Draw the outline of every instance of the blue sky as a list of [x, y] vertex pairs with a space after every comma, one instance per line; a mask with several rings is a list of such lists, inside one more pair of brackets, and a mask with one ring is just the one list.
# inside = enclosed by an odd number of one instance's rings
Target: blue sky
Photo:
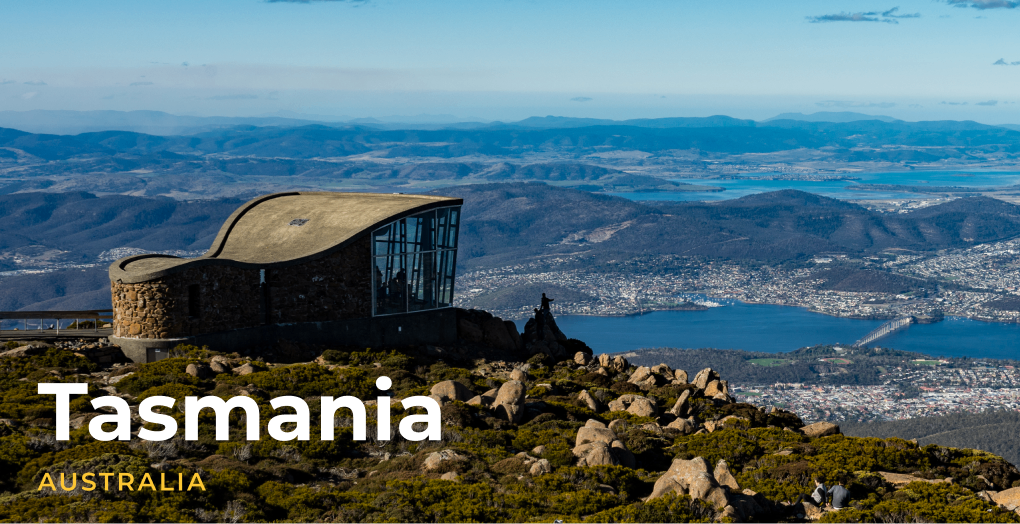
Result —
[[787, 111], [857, 111], [909, 119], [970, 119], [990, 123], [1020, 123], [1020, 3], [1009, 0], [840, 1], [550, 0], [400, 0], [269, 2], [261, 0], [170, 1], [75, 1], [5, 2], [0, 22], [0, 110], [57, 109], [148, 109], [195, 115], [257, 115], [284, 112], [355, 117], [428, 114], [508, 120], [547, 114], [609, 118], [726, 115], [762, 119]]

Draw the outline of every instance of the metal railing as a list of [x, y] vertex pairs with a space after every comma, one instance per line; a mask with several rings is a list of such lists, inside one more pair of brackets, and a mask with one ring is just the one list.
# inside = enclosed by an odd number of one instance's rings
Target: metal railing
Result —
[[103, 334], [112, 333], [113, 310], [88, 310], [84, 311], [0, 311], [0, 335], [6, 337], [36, 335], [63, 336], [72, 336], [89, 334], [95, 336]]

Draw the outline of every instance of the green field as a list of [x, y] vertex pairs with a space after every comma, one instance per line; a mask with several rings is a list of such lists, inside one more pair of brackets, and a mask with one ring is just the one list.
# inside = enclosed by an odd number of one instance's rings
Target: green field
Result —
[[761, 358], [757, 359], [752, 359], [747, 361], [750, 363], [756, 365], [769, 367], [773, 367], [786, 365], [790, 363], [791, 361], [783, 359], [767, 358]]
[[852, 364], [852, 361], [844, 358], [840, 358], [836, 357], [837, 358], [824, 358], [820, 360], [839, 365], [847, 365]]
[[913, 360], [912, 363], [916, 365], [929, 366], [937, 366], [941, 363], [937, 360]]

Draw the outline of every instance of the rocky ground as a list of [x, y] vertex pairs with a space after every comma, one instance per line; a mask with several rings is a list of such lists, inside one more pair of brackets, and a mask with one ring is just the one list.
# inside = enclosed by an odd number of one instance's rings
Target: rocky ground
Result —
[[[126, 362], [106, 343], [9, 344], [0, 357], [0, 520], [117, 521], [249, 521], [272, 520], [340, 522], [569, 521], [615, 522], [740, 521], [1020, 521], [1020, 471], [1002, 459], [980, 451], [924, 446], [905, 440], [844, 437], [834, 424], [805, 425], [794, 413], [733, 402], [727, 381], [711, 369], [675, 370], [666, 365], [634, 366], [621, 356], [593, 355], [582, 341], [565, 337], [548, 312], [538, 311], [522, 335], [513, 324], [478, 310], [460, 310], [458, 344], [394, 348], [316, 347], [280, 340], [272, 347], [225, 355], [212, 348], [178, 347], [167, 360], [143, 365]], [[244, 440], [245, 417], [238, 409], [232, 413], [230, 441], [215, 441], [211, 417], [202, 416], [199, 440], [96, 442], [87, 432], [95, 415], [87, 401], [106, 394], [127, 399], [136, 422], [138, 402], [150, 396], [246, 395], [260, 405], [261, 441]], [[200, 474], [207, 488], [205, 492], [84, 491], [80, 488], [55, 493], [36, 490], [43, 475], [105, 471]], [[375, 396], [390, 395], [394, 400], [425, 394], [442, 403], [442, 441], [408, 442], [396, 432], [402, 410], [393, 408], [392, 440], [377, 439]], [[304, 397], [312, 410], [312, 440], [279, 442], [265, 435], [273, 398], [285, 395]], [[366, 401], [369, 426], [366, 441], [352, 440], [352, 420], [339, 414], [333, 419], [337, 440], [318, 440], [318, 396], [353, 395]], [[52, 397], [37, 395], [36, 382], [89, 382], [91, 394], [71, 401], [72, 440], [55, 441]], [[795, 499], [811, 492], [815, 475], [843, 482], [853, 496], [849, 507], [838, 511]], [[391, 377], [392, 387], [382, 394], [374, 385], [377, 376]], [[183, 412], [167, 412], [183, 423]]]

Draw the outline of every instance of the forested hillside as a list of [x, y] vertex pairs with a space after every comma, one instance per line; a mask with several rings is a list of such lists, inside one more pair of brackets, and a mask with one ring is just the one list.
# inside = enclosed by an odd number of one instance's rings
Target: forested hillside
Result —
[[975, 414], [963, 413], [948, 416], [917, 418], [906, 420], [857, 424], [848, 423], [842, 427], [847, 435], [866, 437], [915, 439], [921, 445], [934, 444], [951, 447], [979, 449], [1002, 456], [1014, 464], [1020, 464], [1020, 412], [996, 411]]

